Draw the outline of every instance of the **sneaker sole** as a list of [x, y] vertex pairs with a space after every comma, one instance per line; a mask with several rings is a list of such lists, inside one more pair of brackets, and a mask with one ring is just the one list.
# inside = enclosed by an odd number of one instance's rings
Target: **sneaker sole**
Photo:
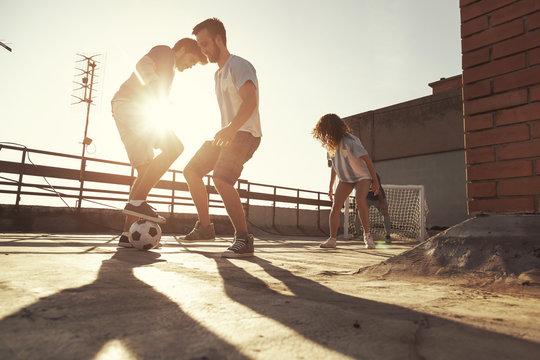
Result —
[[157, 218], [153, 217], [143, 214], [139, 213], [129, 210], [122, 210], [123, 214], [141, 218], [149, 221], [155, 222], [159, 224], [164, 224], [166, 221], [166, 219], [162, 218]]
[[320, 245], [320, 248], [336, 248], [336, 246], [326, 246]]
[[222, 257], [227, 258], [241, 258], [254, 256], [254, 253], [240, 253], [242, 254], [231, 252], [224, 252], [223, 254], [222, 252]]
[[133, 244], [132, 246], [131, 243], [118, 243], [118, 247], [129, 248], [133, 248]]

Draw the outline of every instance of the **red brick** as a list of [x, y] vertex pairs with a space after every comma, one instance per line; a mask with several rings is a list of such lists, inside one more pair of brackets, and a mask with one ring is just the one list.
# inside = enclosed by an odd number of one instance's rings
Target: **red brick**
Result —
[[467, 53], [462, 55], [462, 68], [467, 69], [474, 66], [486, 63], [490, 61], [490, 48], [485, 48], [476, 51]]
[[507, 180], [503, 180], [499, 182], [499, 196], [505, 196], [528, 195], [536, 195], [540, 194], [540, 177], [530, 177], [528, 178], [524, 178]]
[[493, 45], [493, 58], [496, 59], [504, 57], [513, 54], [519, 53], [540, 46], [540, 31], [533, 31], [535, 32], [530, 32], [521, 36], [510, 39]]
[[483, 16], [466, 22], [461, 25], [461, 37], [464, 38], [472, 34], [488, 29], [489, 25], [488, 17], [487, 16]]
[[466, 135], [466, 149], [477, 147], [515, 142], [525, 141], [530, 139], [530, 130], [528, 125], [524, 124], [520, 125], [517, 125], [502, 127], [486, 130], [468, 133]]
[[529, 66], [540, 64], [540, 47], [538, 47], [538, 48], [530, 50], [528, 53], [529, 59]]
[[530, 104], [496, 112], [495, 115], [496, 125], [498, 126], [517, 123], [526, 122], [540, 119], [540, 103], [533, 103]]
[[468, 100], [492, 94], [491, 93], [491, 80], [485, 80], [480, 82], [465, 86], [463, 89], [464, 100]]
[[487, 148], [475, 149], [470, 149], [466, 150], [466, 165], [472, 165], [489, 162], [495, 162], [495, 147], [485, 147]]
[[464, 127], [466, 132], [483, 129], [490, 128], [494, 126], [493, 116], [490, 112], [489, 114], [485, 114], [473, 116], [465, 117], [465, 122], [464, 120], [465, 125]]
[[527, 158], [540, 157], [540, 141], [535, 141], [533, 142], [529, 142], [512, 144], [500, 147], [497, 152], [497, 159], [499, 160], [522, 159]]
[[464, 7], [468, 5], [477, 1], [479, 0], [460, 0], [460, 8]]
[[480, 48], [497, 43], [524, 33], [524, 22], [522, 18], [508, 23], [504, 24], [486, 31], [467, 37], [462, 39], [462, 52], [465, 53]]
[[497, 196], [497, 186], [496, 182], [473, 182], [467, 184], [467, 198], [493, 197]]
[[526, 54], [522, 53], [496, 61], [474, 67], [463, 71], [463, 83], [466, 84], [493, 77], [526, 68]]
[[471, 115], [515, 106], [525, 104], [527, 101], [527, 89], [522, 89], [491, 96], [474, 100], [467, 100], [464, 104], [464, 109], [465, 115]]
[[492, 11], [505, 6], [516, 1], [517, 0], [482, 0], [472, 4], [468, 4], [465, 6], [461, 6], [461, 21], [464, 22], [476, 17], [486, 14]]
[[528, 31], [531, 31], [540, 28], [540, 12], [537, 12], [537, 13], [530, 15], [527, 17]]
[[517, 161], [510, 161], [499, 163], [476, 165], [467, 167], [467, 180], [469, 181], [488, 180], [532, 176], [533, 169], [532, 168], [532, 161], [528, 160], [519, 160]]
[[508, 90], [520, 88], [536, 84], [540, 84], [540, 65], [535, 67], [505, 75], [501, 77], [494, 79], [493, 84], [493, 88], [495, 93], [503, 92]]
[[537, 86], [534, 86], [529, 89], [530, 93], [530, 101], [532, 102], [536, 101], [540, 101], [540, 85], [535, 85]]
[[535, 169], [536, 169], [535, 173], [536, 175], [540, 175], [540, 160], [536, 160], [535, 163]]
[[540, 122], [535, 122], [533, 128], [533, 138], [540, 138]]
[[495, 26], [500, 24], [526, 15], [534, 12], [540, 9], [540, 2], [537, 0], [523, 0], [503, 8], [496, 11], [491, 14], [491, 25]]
[[469, 213], [486, 212], [495, 212], [499, 213], [510, 212], [531, 212], [535, 211], [535, 204], [534, 197], [518, 197], [516, 198], [496, 199], [492, 199], [470, 200], [468, 203], [468, 209]]

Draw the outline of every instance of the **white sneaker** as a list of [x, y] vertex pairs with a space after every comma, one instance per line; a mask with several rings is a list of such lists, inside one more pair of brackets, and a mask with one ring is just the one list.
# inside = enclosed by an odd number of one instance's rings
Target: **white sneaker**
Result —
[[368, 249], [375, 249], [375, 245], [373, 240], [371, 236], [371, 234], [366, 234], [365, 236], [364, 234], [364, 239], [365, 247]]
[[335, 248], [336, 246], [336, 239], [330, 237], [324, 242], [320, 244], [320, 247], [323, 248]]

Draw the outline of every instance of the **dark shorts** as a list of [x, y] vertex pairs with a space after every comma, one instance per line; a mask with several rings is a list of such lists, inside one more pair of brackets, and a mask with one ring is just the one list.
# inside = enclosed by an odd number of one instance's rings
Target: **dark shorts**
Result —
[[236, 135], [230, 145], [223, 147], [213, 145], [212, 141], [206, 141], [197, 152], [186, 166], [185, 171], [192, 171], [202, 177], [213, 170], [213, 177], [218, 178], [232, 185], [237, 181], [240, 176], [243, 169], [243, 165], [251, 158], [261, 142], [261, 137], [255, 137], [248, 132], [240, 131]]

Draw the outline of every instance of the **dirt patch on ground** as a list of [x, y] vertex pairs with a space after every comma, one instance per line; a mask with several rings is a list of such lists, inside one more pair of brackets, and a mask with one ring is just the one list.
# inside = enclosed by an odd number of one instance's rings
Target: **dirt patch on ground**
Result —
[[540, 216], [499, 215], [478, 217], [463, 222], [440, 233], [411, 249], [376, 265], [362, 268], [358, 271], [359, 275], [377, 279], [418, 278], [434, 277], [435, 281], [450, 281], [455, 284], [478, 287], [503, 292], [523, 292], [540, 295]]

